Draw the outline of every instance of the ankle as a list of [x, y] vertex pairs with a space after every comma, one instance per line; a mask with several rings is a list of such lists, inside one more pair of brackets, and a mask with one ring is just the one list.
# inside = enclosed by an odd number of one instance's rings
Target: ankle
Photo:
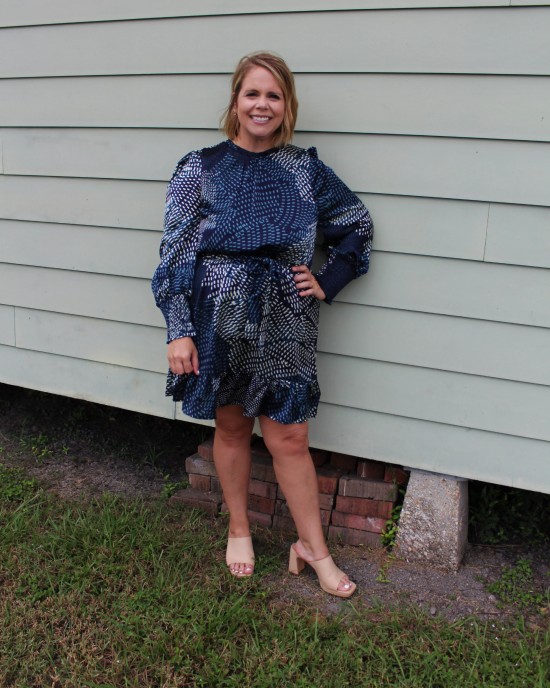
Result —
[[294, 546], [295, 549], [298, 556], [308, 562], [321, 560], [325, 558], [330, 554], [325, 543], [314, 545], [306, 540], [298, 539]]
[[237, 538], [250, 536], [250, 528], [249, 524], [235, 525], [230, 524], [228, 531], [228, 537], [233, 538]]

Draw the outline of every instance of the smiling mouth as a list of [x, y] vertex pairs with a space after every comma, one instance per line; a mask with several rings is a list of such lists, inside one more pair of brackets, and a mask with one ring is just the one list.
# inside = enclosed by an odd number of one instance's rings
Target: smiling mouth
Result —
[[265, 116], [253, 116], [255, 115], [251, 116], [251, 117], [254, 122], [261, 123], [265, 123], [269, 121], [270, 119], [269, 117]]

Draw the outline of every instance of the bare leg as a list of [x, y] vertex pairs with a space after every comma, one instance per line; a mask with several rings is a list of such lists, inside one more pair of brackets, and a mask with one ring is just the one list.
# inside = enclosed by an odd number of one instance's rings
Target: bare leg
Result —
[[[216, 428], [214, 438], [214, 461], [230, 516], [229, 527], [229, 538], [242, 538], [250, 535], [250, 529], [248, 515], [248, 494], [251, 465], [251, 454], [250, 443], [254, 420], [243, 415], [241, 406], [226, 406], [217, 409], [216, 418]], [[254, 567], [246, 561], [229, 564], [231, 572], [236, 575], [250, 575]]]
[[[316, 472], [309, 451], [307, 423], [284, 425], [261, 415], [260, 423], [265, 443], [273, 458], [277, 479], [285, 496], [298, 532], [299, 540], [293, 547], [300, 558], [308, 562], [315, 562], [323, 559], [329, 555], [321, 524]], [[338, 585], [338, 590], [345, 591], [349, 589], [349, 579], [344, 574]]]

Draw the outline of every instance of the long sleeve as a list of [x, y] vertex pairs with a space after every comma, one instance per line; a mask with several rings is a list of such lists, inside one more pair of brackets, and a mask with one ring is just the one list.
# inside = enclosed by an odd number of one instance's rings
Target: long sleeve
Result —
[[316, 275], [318, 281], [326, 296], [326, 302], [330, 304], [339, 291], [355, 278], [368, 272], [373, 232], [373, 225], [369, 212], [359, 199], [337, 176], [332, 170], [317, 159], [315, 149], [309, 150], [314, 166], [313, 190], [318, 212], [318, 226], [324, 236], [324, 247], [327, 252], [327, 260]]
[[189, 303], [196, 257], [200, 238], [199, 234], [202, 166], [200, 153], [192, 152], [180, 160], [167, 188], [163, 235], [160, 247], [160, 263], [151, 282], [156, 303], [164, 315], [167, 327], [167, 342], [182, 337], [197, 335], [192, 320]]

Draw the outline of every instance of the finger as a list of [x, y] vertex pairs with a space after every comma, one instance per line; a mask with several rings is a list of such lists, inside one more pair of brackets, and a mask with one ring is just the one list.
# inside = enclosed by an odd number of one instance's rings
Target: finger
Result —
[[192, 353], [191, 359], [192, 371], [195, 375], [199, 375], [199, 361], [198, 352], [196, 348], [195, 348]]

